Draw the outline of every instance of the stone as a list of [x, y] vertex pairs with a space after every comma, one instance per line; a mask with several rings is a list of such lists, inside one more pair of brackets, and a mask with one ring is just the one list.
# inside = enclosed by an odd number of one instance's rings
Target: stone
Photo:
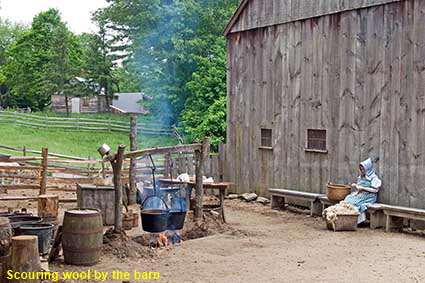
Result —
[[256, 200], [256, 202], [260, 203], [264, 205], [271, 203], [270, 202], [270, 200], [266, 198], [262, 197], [258, 197]]
[[231, 194], [227, 195], [226, 199], [236, 199], [240, 196], [237, 194]]
[[250, 202], [256, 200], [258, 196], [256, 195], [258, 194], [252, 193], [245, 193], [241, 195], [241, 198], [247, 202]]

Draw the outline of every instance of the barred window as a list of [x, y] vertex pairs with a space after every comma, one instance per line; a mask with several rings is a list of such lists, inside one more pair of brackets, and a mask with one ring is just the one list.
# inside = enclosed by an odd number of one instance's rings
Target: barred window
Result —
[[262, 128], [261, 131], [261, 146], [264, 147], [272, 147], [272, 129], [268, 129]]
[[308, 129], [307, 132], [307, 149], [324, 151], [328, 150], [327, 149], [326, 130], [312, 129]]

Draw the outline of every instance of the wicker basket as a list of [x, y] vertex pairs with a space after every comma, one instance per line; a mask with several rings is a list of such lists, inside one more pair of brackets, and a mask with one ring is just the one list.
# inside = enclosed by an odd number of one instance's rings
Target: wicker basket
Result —
[[328, 183], [327, 188], [327, 197], [330, 201], [334, 201], [336, 202], [344, 200], [344, 199], [351, 191], [351, 187], [348, 185], [336, 184]]
[[336, 220], [335, 220], [334, 224], [329, 221], [326, 221], [327, 228], [328, 230], [339, 231], [353, 231], [357, 230], [357, 226], [358, 214], [353, 214], [349, 215], [344, 214], [342, 215], [338, 215]]

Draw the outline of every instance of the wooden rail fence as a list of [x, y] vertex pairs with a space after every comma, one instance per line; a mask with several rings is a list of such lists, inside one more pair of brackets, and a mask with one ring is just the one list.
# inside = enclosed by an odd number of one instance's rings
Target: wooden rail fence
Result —
[[[130, 120], [126, 121], [119, 121], [110, 119], [106, 120], [98, 119], [78, 118], [42, 116], [32, 114], [6, 111], [0, 111], [0, 123], [14, 123], [18, 125], [31, 128], [75, 130], [78, 131], [83, 131], [116, 132], [122, 132], [129, 133], [131, 129]], [[137, 123], [137, 132], [143, 135], [165, 135], [172, 136], [176, 135], [175, 129], [167, 128], [160, 124], [150, 123]]]

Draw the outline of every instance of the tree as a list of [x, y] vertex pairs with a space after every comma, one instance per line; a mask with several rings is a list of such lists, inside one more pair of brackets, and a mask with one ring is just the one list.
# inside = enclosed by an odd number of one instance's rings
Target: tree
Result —
[[25, 25], [17, 23], [14, 23], [6, 19], [6, 20], [0, 18], [0, 66], [5, 65], [6, 63], [6, 51], [17, 39], [21, 34], [27, 31], [28, 31], [28, 27]]
[[52, 37], [51, 54], [49, 62], [46, 65], [46, 71], [44, 74], [44, 79], [48, 88], [47, 92], [61, 94], [65, 96], [66, 113], [69, 115], [68, 96], [74, 92], [75, 86], [72, 81], [74, 79], [82, 73], [82, 49], [77, 37], [69, 31], [64, 23], [60, 22], [52, 32]]
[[129, 43], [125, 47], [128, 55], [127, 60], [133, 62], [139, 75], [141, 90], [155, 99], [156, 112], [164, 114], [170, 108], [171, 116], [166, 123], [175, 123], [180, 119], [190, 140], [208, 135], [212, 136], [214, 144], [225, 140], [226, 108], [226, 63], [225, 40], [222, 35], [225, 26], [238, 4], [239, 0], [148, 0], [144, 1], [130, 0], [109, 0], [110, 6], [99, 11], [105, 20], [106, 27], [112, 30], [117, 41]]
[[213, 48], [210, 57], [198, 57], [199, 66], [198, 70], [192, 74], [192, 80], [188, 82], [186, 86], [190, 94], [188, 98], [181, 118], [185, 131], [188, 135], [188, 139], [191, 141], [197, 138], [201, 140], [206, 136], [210, 137], [212, 146], [225, 141], [226, 131], [226, 53], [225, 44], [223, 39], [219, 39]]
[[0, 19], [0, 106], [6, 105], [8, 97], [7, 98], [8, 87], [6, 83], [6, 77], [4, 74], [4, 66], [6, 63], [6, 51], [17, 39], [21, 34], [28, 30], [27, 26], [20, 24], [13, 23], [8, 20]]
[[111, 104], [112, 97], [114, 88], [117, 88], [117, 83], [113, 73], [114, 61], [115, 60], [120, 58], [113, 53], [115, 51], [112, 45], [113, 41], [110, 37], [106, 28], [106, 24], [101, 15], [95, 14], [93, 19], [97, 22], [99, 30], [97, 34], [84, 34], [80, 37], [83, 43], [84, 49], [84, 62], [85, 78], [87, 78], [93, 89], [97, 89], [97, 95], [104, 94], [106, 99], [107, 107]]
[[9, 106], [26, 107], [30, 107], [35, 110], [44, 110], [50, 103], [50, 98], [52, 94], [63, 93], [66, 87], [72, 87], [69, 83], [72, 78], [79, 74], [80, 70], [80, 59], [81, 49], [75, 37], [61, 20], [59, 11], [55, 9], [50, 9], [35, 16], [30, 29], [22, 34], [12, 46], [7, 50], [7, 63], [5, 67], [6, 82], [11, 87]]

